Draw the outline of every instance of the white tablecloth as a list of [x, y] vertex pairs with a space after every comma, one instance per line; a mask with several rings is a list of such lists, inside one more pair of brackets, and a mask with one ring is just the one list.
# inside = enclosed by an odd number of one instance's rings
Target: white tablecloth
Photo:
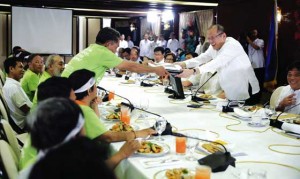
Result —
[[[129, 99], [134, 105], [139, 105], [139, 100], [149, 98], [149, 111], [162, 115], [171, 123], [174, 128], [179, 130], [194, 129], [200, 133], [204, 139], [209, 138], [214, 138], [218, 137], [227, 141], [233, 144], [232, 154], [242, 153], [245, 155], [236, 157], [236, 168], [231, 171], [220, 172], [212, 174], [212, 179], [236, 178], [232, 174], [239, 171], [244, 171], [250, 168], [259, 169], [263, 169], [267, 171], [267, 178], [271, 179], [275, 178], [300, 179], [300, 141], [294, 138], [290, 138], [279, 134], [270, 129], [266, 130], [270, 126], [258, 128], [254, 128], [247, 126], [247, 122], [243, 121], [238, 125], [227, 126], [239, 122], [222, 116], [228, 116], [215, 110], [214, 106], [205, 106], [200, 109], [193, 109], [186, 107], [190, 99], [190, 95], [184, 100], [173, 100], [168, 98], [168, 94], [163, 93], [164, 87], [160, 86], [148, 87], [141, 87], [134, 84], [120, 84], [121, 79], [110, 77], [104, 77], [99, 85], [109, 90], [114, 90], [116, 94], [123, 96]], [[141, 160], [145, 160], [145, 157], [134, 155], [127, 159], [122, 161], [117, 167], [115, 171], [119, 179], [134, 179], [153, 178], [157, 172], [165, 169], [182, 167], [193, 168], [198, 165], [197, 161], [188, 161], [182, 156], [176, 156], [175, 151], [175, 137], [171, 136], [162, 136], [170, 147], [170, 152], [166, 155], [176, 157], [182, 159], [182, 163], [171, 166], [164, 166], [145, 169], [141, 164]], [[295, 153], [299, 155], [290, 155], [272, 151], [268, 147], [273, 144], [298, 145], [298, 147], [291, 147], [287, 146], [279, 147], [275, 146], [271, 148], [282, 152]], [[143, 128], [154, 123], [154, 120], [147, 120], [149, 124], [145, 122], [132, 119], [132, 123]], [[124, 142], [118, 142], [111, 145], [113, 150], [117, 151]], [[194, 155], [201, 159], [206, 155], [197, 153]], [[280, 133], [283, 133], [279, 130], [274, 130]], [[156, 118], [150, 115], [149, 118]]]

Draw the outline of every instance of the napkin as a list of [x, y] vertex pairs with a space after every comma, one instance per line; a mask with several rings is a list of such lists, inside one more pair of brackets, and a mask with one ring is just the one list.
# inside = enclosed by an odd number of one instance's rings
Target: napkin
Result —
[[148, 159], [140, 160], [140, 162], [144, 168], [151, 168], [155, 167], [168, 166], [175, 165], [183, 163], [183, 161], [177, 158], [173, 157], [166, 157], [162, 158]]

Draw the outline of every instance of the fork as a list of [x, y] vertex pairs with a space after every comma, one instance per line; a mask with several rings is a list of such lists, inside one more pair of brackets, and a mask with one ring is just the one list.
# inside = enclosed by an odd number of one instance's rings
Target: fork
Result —
[[164, 159], [160, 161], [159, 160], [147, 161], [143, 162], [147, 165], [148, 165], [152, 163], [155, 163], [153, 164], [157, 163], [158, 164], [169, 163], [177, 161], [180, 161], [178, 159], [166, 158], [168, 159]]

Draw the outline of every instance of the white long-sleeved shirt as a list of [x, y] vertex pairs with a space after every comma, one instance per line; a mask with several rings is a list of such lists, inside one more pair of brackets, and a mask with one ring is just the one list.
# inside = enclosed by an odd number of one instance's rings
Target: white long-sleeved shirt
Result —
[[152, 41], [143, 39], [144, 40], [141, 40], [139, 45], [140, 49], [140, 56], [144, 57], [143, 56], [149, 57], [151, 55], [150, 52], [151, 50], [150, 45]]
[[221, 87], [224, 91], [227, 99], [232, 100], [245, 100], [249, 98], [248, 87], [250, 82], [252, 89], [252, 94], [259, 92], [259, 84], [252, 67], [249, 59], [247, 55], [244, 51], [240, 43], [233, 38], [227, 37], [225, 42], [223, 46], [218, 50], [214, 50], [211, 45], [206, 52], [195, 58], [185, 61], [187, 68], [192, 68], [197, 67], [202, 64], [205, 64], [199, 67], [200, 73], [218, 71], [219, 82]]
[[248, 54], [251, 64], [253, 68], [260, 68], [264, 67], [264, 55], [263, 51], [264, 45], [264, 41], [262, 39], [258, 39], [258, 38], [256, 39], [252, 42], [260, 48], [257, 50], [253, 48], [249, 43], [248, 48]]
[[180, 48], [179, 41], [176, 39], [169, 39], [167, 43], [167, 48], [170, 48], [171, 51], [175, 53], [178, 48]]

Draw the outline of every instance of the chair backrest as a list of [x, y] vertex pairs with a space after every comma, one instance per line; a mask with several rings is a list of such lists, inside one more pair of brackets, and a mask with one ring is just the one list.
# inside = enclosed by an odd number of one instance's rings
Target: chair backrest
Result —
[[18, 141], [16, 135], [16, 134], [13, 130], [9, 123], [7, 122], [9, 121], [1, 120], [0, 125], [0, 130], [3, 130], [7, 140], [6, 140], [9, 144], [14, 152], [18, 160], [20, 159], [21, 152]]
[[19, 160], [18, 162], [17, 158], [12, 150], [12, 149], [9, 144], [5, 141], [4, 140], [0, 140], [0, 160], [4, 167], [6, 173], [9, 179], [14, 179], [18, 178], [18, 166]]
[[275, 108], [276, 106], [276, 104], [278, 100], [280, 94], [284, 86], [279, 86], [281, 87], [276, 88], [273, 92], [270, 99], [270, 107], [271, 107]]
[[16, 133], [21, 134], [25, 132], [25, 131], [18, 126], [11, 117], [10, 115], [10, 111], [5, 99], [3, 96], [3, 93], [1, 89], [0, 92], [1, 90], [0, 95], [0, 111], [3, 119], [7, 120], [13, 129]]
[[5, 77], [5, 73], [1, 70], [3, 69], [0, 69], [0, 81], [3, 88], [6, 78]]

